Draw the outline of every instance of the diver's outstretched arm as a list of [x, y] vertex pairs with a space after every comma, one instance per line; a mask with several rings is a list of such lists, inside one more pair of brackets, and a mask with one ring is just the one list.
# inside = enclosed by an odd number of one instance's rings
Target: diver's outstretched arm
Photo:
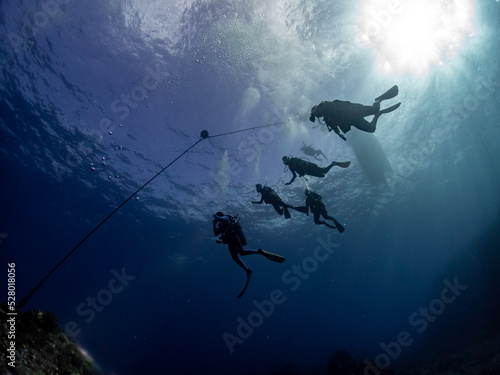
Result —
[[262, 204], [264, 199], [263, 195], [261, 195], [261, 200], [259, 201], [252, 201], [253, 204]]
[[291, 180], [287, 183], [284, 184], [286, 185], [290, 185], [295, 180], [297, 176], [295, 171], [294, 170], [290, 168], [291, 173], [292, 171], [293, 176]]

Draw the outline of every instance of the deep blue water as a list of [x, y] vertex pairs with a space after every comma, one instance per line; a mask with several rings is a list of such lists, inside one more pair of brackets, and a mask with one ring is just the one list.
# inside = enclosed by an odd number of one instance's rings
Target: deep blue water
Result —
[[[279, 124], [201, 141], [134, 197], [93, 234], [33, 295], [24, 309], [52, 310], [104, 374], [263, 374], [293, 362], [305, 370], [321, 374], [334, 351], [344, 349], [357, 358], [390, 359], [391, 366], [401, 368], [428, 355], [447, 351], [498, 333], [500, 143], [499, 2], [491, 0], [471, 2], [437, 1], [441, 16], [436, 16], [430, 2], [417, 29], [424, 30], [423, 20], [438, 17], [439, 58], [415, 65], [424, 54], [418, 41], [407, 39], [410, 49], [387, 50], [385, 29], [397, 24], [410, 3], [403, 2], [391, 13], [386, 2], [349, 1], [170, 1], [78, 2], [74, 0], [3, 1], [0, 6], [1, 87], [0, 148], [2, 175], [0, 207], [1, 263], [16, 262], [18, 299], [24, 297], [72, 249], [113, 210], [165, 166], [198, 141], [202, 129], [216, 135], [264, 125]], [[346, 142], [307, 120], [312, 106], [324, 100], [340, 99], [366, 104], [396, 83], [399, 87], [400, 109], [381, 117], [374, 135], [351, 129]], [[212, 234], [212, 213], [219, 211], [239, 216], [251, 249], [263, 248], [288, 258], [282, 265], [255, 255], [243, 259], [254, 272], [246, 295], [237, 299], [246, 277]], [[288, 220], [278, 216], [270, 205], [254, 205], [256, 183], [271, 185], [287, 203], [302, 206], [306, 187], [320, 193], [329, 212], [347, 228], [344, 233], [314, 224], [313, 219], [293, 210]], [[323, 151], [329, 160], [352, 161], [348, 169], [333, 168], [325, 178], [300, 178], [287, 187], [291, 174], [283, 171], [282, 155], [308, 157], [299, 150], [305, 143]], [[461, 6], [469, 3], [466, 21], [445, 18]], [[390, 357], [385, 348], [399, 340], [400, 351]], [[442, 26], [463, 25], [443, 36]]]

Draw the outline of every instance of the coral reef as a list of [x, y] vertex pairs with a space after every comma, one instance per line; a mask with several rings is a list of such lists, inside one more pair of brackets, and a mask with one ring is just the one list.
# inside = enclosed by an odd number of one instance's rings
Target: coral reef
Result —
[[1, 362], [0, 375], [12, 374], [17, 375], [93, 375], [94, 371], [90, 362], [85, 359], [77, 345], [70, 341], [68, 337], [59, 328], [56, 316], [51, 311], [43, 312], [32, 310], [27, 312], [15, 311], [18, 315], [9, 315], [8, 305], [0, 301], [1, 332], [0, 337]]

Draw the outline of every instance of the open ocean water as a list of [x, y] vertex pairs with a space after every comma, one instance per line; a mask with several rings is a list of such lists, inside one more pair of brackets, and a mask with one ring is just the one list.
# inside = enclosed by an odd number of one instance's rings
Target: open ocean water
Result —
[[[309, 374], [324, 374], [329, 359], [338, 350], [347, 350], [355, 359], [371, 358], [398, 370], [432, 354], [452, 351], [499, 334], [499, 317], [500, 79], [500, 3], [494, 0], [426, 1], [275, 0], [227, 1], [219, 0], [151, 1], [2, 0], [0, 4], [0, 168], [0, 257], [3, 268], [15, 261], [18, 300], [28, 295], [47, 273], [109, 214], [163, 168], [186, 152], [125, 204], [65, 261], [29, 299], [24, 309], [51, 310], [58, 316], [60, 325], [86, 351], [101, 374], [265, 374], [293, 363]], [[308, 120], [311, 108], [322, 101], [339, 99], [367, 105], [397, 83], [400, 95], [382, 103], [382, 108], [401, 101], [398, 110], [381, 116], [374, 134], [352, 129], [344, 141], [324, 126]], [[254, 254], [242, 259], [254, 271], [247, 292], [238, 300], [246, 275], [232, 260], [226, 246], [215, 242], [211, 216], [218, 211], [239, 216], [250, 249], [261, 248], [288, 258], [281, 265]], [[322, 195], [327, 211], [345, 227], [344, 233], [313, 222], [313, 217], [291, 209], [290, 219], [278, 215], [270, 205], [257, 205], [256, 183], [270, 186], [290, 205], [303, 206], [306, 187]], [[332, 161], [351, 161], [349, 168], [334, 167], [324, 178], [298, 177], [291, 186], [281, 158], [290, 155], [325, 166]], [[322, 151], [318, 161], [302, 152], [303, 145]], [[200, 140], [202, 130], [215, 137]]]

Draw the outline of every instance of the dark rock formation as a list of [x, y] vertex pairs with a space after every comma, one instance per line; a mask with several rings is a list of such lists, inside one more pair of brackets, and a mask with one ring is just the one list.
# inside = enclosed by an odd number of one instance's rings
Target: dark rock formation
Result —
[[[17, 311], [9, 311], [9, 307], [5, 302], [0, 302], [0, 317], [1, 321], [0, 344], [1, 362], [0, 375], [6, 375], [8, 370], [13, 375], [29, 375], [33, 374], [42, 375], [56, 374], [61, 375], [93, 375], [94, 371], [91, 364], [84, 358], [79, 349], [59, 328], [56, 316], [50, 311], [44, 313], [36, 310], [25, 312]], [[18, 315], [7, 315], [14, 312]]]

